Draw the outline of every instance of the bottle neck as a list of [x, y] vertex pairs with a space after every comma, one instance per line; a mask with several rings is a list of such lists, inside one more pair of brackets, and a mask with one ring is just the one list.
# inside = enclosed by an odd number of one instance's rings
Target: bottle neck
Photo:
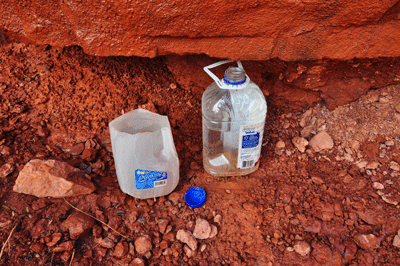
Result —
[[224, 78], [223, 79], [225, 83], [232, 85], [236, 85], [243, 84], [246, 80], [246, 75], [245, 71], [241, 68], [237, 67], [229, 67], [225, 72]]

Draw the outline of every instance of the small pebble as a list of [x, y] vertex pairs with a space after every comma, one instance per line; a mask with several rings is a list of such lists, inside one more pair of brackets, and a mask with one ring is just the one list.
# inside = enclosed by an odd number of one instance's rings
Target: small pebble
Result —
[[363, 160], [364, 161], [360, 161], [355, 163], [357, 167], [361, 169], [366, 167], [368, 164], [368, 162]]
[[67, 153], [68, 152], [72, 155], [78, 155], [82, 153], [85, 149], [85, 147], [84, 143], [78, 143], [71, 147], [72, 148], [67, 149]]
[[373, 170], [377, 169], [379, 165], [379, 162], [372, 162], [368, 163], [365, 167], [366, 169]]
[[393, 244], [395, 247], [400, 248], [400, 236], [398, 235], [397, 235], [394, 237]]
[[167, 240], [163, 240], [159, 243], [161, 244], [159, 245], [162, 250], [164, 250], [168, 248], [169, 247], [168, 242]]
[[172, 202], [172, 203], [176, 205], [176, 203], [177, 205], [182, 197], [182, 195], [178, 192], [174, 192], [172, 193], [168, 196], [168, 200]]
[[0, 178], [4, 178], [8, 176], [10, 174], [15, 170], [15, 166], [13, 164], [7, 163], [3, 165], [0, 168]]
[[207, 247], [207, 245], [203, 243], [200, 248], [200, 252], [204, 252]]
[[1, 229], [10, 225], [12, 222], [11, 220], [2, 220], [4, 219], [0, 220], [0, 229]]
[[376, 189], [380, 190], [384, 189], [384, 185], [378, 182], [374, 182], [373, 184], [373, 188]]
[[152, 248], [151, 236], [145, 235], [136, 239], [134, 243], [136, 252], [140, 255], [143, 255], [149, 252]]
[[209, 237], [210, 238], [214, 238], [218, 233], [218, 229], [215, 225], [211, 225], [211, 231]]
[[124, 257], [128, 252], [128, 243], [126, 242], [119, 242], [115, 247], [113, 254], [113, 256], [120, 259]]
[[334, 144], [333, 140], [330, 136], [326, 131], [321, 131], [313, 137], [310, 141], [309, 144], [315, 152], [319, 152], [323, 150], [328, 150], [332, 148], [333, 148]]
[[48, 246], [51, 247], [57, 244], [57, 243], [62, 237], [63, 236], [62, 233], [58, 232], [59, 233], [54, 233], [51, 238], [51, 241], [45, 244]]
[[391, 161], [389, 165], [390, 169], [394, 171], [400, 171], [400, 167], [398, 163], [394, 161]]
[[189, 231], [181, 229], [177, 231], [176, 238], [177, 239], [186, 244], [193, 250], [196, 250], [197, 248], [197, 241], [193, 234]]
[[167, 234], [172, 231], [173, 227], [170, 225], [168, 225], [165, 231], [165, 234]]
[[158, 223], [159, 231], [162, 234], [164, 234], [166, 229], [169, 222], [169, 220], [165, 219], [159, 219], [157, 223]]
[[391, 147], [389, 146], [394, 146], [395, 144], [393, 140], [387, 140], [385, 143], [385, 145]]
[[222, 216], [220, 214], [216, 214], [218, 215], [215, 215], [214, 219], [214, 223], [220, 224], [222, 220]]
[[304, 153], [307, 145], [309, 144], [307, 140], [305, 138], [301, 137], [294, 137], [292, 140], [293, 145], [301, 152]]
[[95, 149], [97, 145], [97, 142], [93, 139], [89, 139], [85, 141], [85, 149], [89, 150], [90, 149]]
[[12, 154], [12, 149], [6, 146], [2, 145], [0, 147], [0, 154], [2, 154], [4, 156], [8, 156]]
[[391, 100], [386, 97], [381, 97], [379, 100], [380, 103], [389, 103], [390, 101]]
[[59, 252], [70, 251], [74, 248], [75, 242], [76, 241], [66, 241], [68, 242], [64, 242], [59, 245], [53, 249], [53, 252]]
[[186, 245], [183, 247], [183, 249], [187, 257], [190, 258], [195, 255], [195, 250], [193, 250], [189, 247]]
[[148, 103], [141, 105], [138, 106], [138, 108], [144, 109], [154, 113], [158, 113], [158, 111], [154, 103], [152, 102], [148, 102]]
[[207, 220], [202, 219], [198, 218], [196, 221], [195, 229], [194, 230], [193, 235], [198, 239], [206, 239], [210, 237], [211, 231], [211, 227]]
[[279, 140], [276, 145], [276, 148], [279, 149], [284, 149], [285, 147], [285, 143], [281, 140]]
[[102, 239], [104, 238], [96, 238], [94, 239], [94, 243], [95, 243], [101, 246], [102, 247], [109, 249], [113, 248], [115, 245], [114, 241], [111, 239], [107, 237], [106, 238]]
[[93, 161], [96, 157], [97, 153], [97, 150], [93, 149], [86, 149], [82, 152], [82, 156], [81, 154], [83, 160], [89, 161]]
[[397, 201], [391, 198], [389, 194], [388, 195], [383, 193], [378, 193], [382, 191], [378, 191], [377, 194], [381, 196], [382, 200], [386, 202], [387, 203], [394, 205], [398, 205], [398, 201]]
[[69, 231], [70, 238], [73, 239], [77, 239], [82, 235], [88, 232], [92, 229], [95, 224], [95, 220], [92, 218], [82, 213], [78, 212], [75, 212], [70, 215], [69, 215], [67, 219], [61, 223], [61, 229], [65, 231]]
[[294, 251], [301, 255], [302, 256], [306, 256], [310, 253], [311, 249], [310, 245], [307, 242], [303, 241], [298, 241], [294, 246]]
[[318, 242], [314, 241], [312, 243], [313, 250], [312, 252], [312, 256], [319, 264], [320, 265], [325, 265], [329, 264], [330, 261], [332, 261], [332, 251], [330, 247], [321, 241], [322, 242]]
[[378, 242], [378, 240], [376, 236], [372, 234], [367, 234], [369, 235], [363, 234], [357, 234], [355, 237], [354, 241], [355, 241], [357, 245], [363, 249], [368, 250], [375, 248]]
[[193, 170], [200, 170], [201, 169], [200, 164], [199, 166], [196, 162], [192, 161], [190, 165], [190, 169]]
[[67, 262], [70, 258], [72, 254], [70, 251], [65, 251], [60, 257], [60, 258], [63, 262]]
[[135, 258], [129, 265], [130, 266], [145, 266], [145, 263], [143, 259], [139, 258]]
[[400, 103], [395, 106], [395, 110], [399, 113], [400, 113]]
[[40, 253], [45, 249], [45, 245], [41, 243], [35, 243], [30, 246], [31, 250], [35, 252], [36, 253]]

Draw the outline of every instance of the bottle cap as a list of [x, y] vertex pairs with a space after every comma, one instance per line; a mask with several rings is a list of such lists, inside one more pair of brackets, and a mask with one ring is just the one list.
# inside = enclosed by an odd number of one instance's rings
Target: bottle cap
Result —
[[206, 194], [204, 190], [202, 188], [198, 187], [192, 187], [186, 192], [184, 197], [185, 201], [189, 206], [193, 208], [197, 208], [201, 207], [204, 203], [206, 199]]

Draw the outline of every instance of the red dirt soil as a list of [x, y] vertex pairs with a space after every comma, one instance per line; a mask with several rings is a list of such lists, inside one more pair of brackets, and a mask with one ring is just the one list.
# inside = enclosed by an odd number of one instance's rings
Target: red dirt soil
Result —
[[[359, 101], [331, 110], [316, 105], [307, 121], [317, 131], [324, 127], [336, 144], [331, 150], [316, 153], [309, 146], [303, 154], [293, 146], [292, 139], [300, 135], [303, 125], [299, 126], [304, 111], [293, 111], [289, 107], [275, 105], [268, 99], [269, 107], [259, 170], [249, 176], [220, 178], [208, 175], [202, 168], [201, 94], [182, 89], [161, 57], [153, 59], [116, 57], [108, 58], [88, 56], [78, 47], [58, 48], [10, 43], [0, 46], [0, 168], [8, 164], [16, 169], [1, 179], [0, 243], [4, 248], [1, 260], [2, 265], [137, 265], [137, 257], [146, 265], [400, 265], [399, 247], [393, 244], [400, 226], [398, 203], [400, 199], [398, 171], [395, 166], [400, 162], [398, 125], [399, 107], [398, 87], [389, 87], [371, 91]], [[108, 123], [123, 113], [140, 107], [146, 108], [169, 117], [180, 162], [180, 181], [173, 194], [156, 199], [139, 200], [122, 193], [117, 182], [108, 131]], [[13, 192], [12, 188], [19, 173], [26, 163], [35, 158], [60, 160], [85, 171], [98, 189], [92, 194], [67, 199], [71, 204], [106, 223], [131, 240], [125, 239], [98, 221], [77, 239], [64, 226], [66, 219], [78, 211], [62, 199], [40, 198]], [[189, 257], [182, 243], [175, 237], [179, 229], [193, 230], [197, 218], [205, 219], [219, 229], [216, 237], [198, 241], [199, 249]], [[193, 186], [203, 187], [207, 194], [207, 201], [200, 209], [192, 209], [185, 204], [183, 197], [186, 190]], [[133, 246], [134, 241], [144, 235], [150, 236], [151, 250], [142, 255]], [[93, 156], [88, 157], [73, 153], [71, 147], [82, 142], [86, 149], [96, 150]], [[160, 230], [159, 225], [164, 218], [168, 221], [167, 230]], [[377, 167], [362, 166], [363, 161], [379, 163]], [[98, 239], [111, 241], [109, 247]], [[277, 146], [278, 141], [284, 141], [285, 147]], [[378, 191], [376, 182], [383, 185], [383, 189]]]

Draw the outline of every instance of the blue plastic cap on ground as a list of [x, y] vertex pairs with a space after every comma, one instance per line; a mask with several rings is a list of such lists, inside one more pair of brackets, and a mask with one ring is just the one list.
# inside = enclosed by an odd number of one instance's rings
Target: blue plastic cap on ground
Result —
[[202, 188], [198, 187], [192, 187], [186, 192], [184, 197], [186, 204], [193, 208], [197, 208], [201, 207], [204, 203], [206, 199], [206, 194], [204, 190]]

